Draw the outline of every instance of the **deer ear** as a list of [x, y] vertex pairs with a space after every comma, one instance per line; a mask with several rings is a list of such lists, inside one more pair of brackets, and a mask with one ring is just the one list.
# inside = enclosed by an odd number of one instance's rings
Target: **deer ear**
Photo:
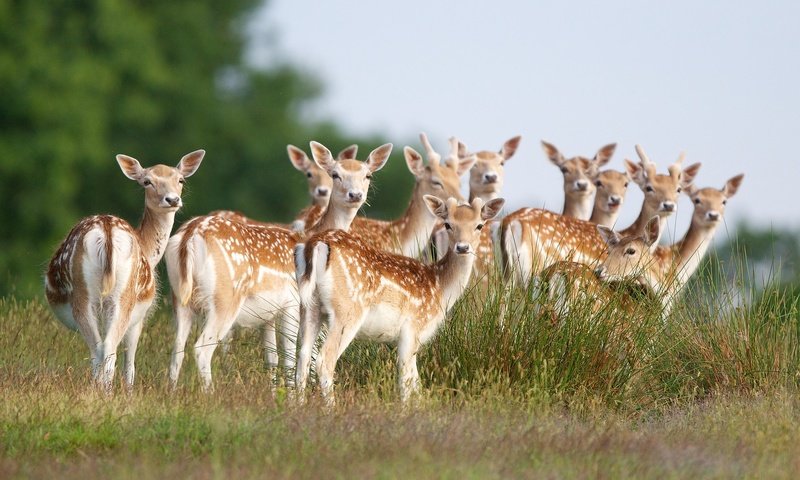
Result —
[[618, 244], [620, 240], [620, 237], [618, 233], [607, 227], [602, 225], [597, 225], [597, 230], [604, 242], [609, 246], [613, 246]]
[[694, 183], [690, 183], [687, 185], [682, 185], [682, 191], [690, 198], [694, 196], [699, 190]]
[[699, 171], [702, 164], [700, 163], [695, 163], [685, 168], [681, 173], [680, 179], [681, 187], [684, 188], [689, 185], [692, 184], [696, 176]]
[[464, 158], [470, 155], [467, 147], [464, 143], [459, 140], [458, 143], [458, 154], [459, 158]]
[[310, 146], [313, 159], [320, 168], [331, 174], [337, 163], [329, 149], [323, 145], [315, 141], [311, 141]]
[[353, 144], [340, 151], [337, 156], [337, 160], [350, 159], [356, 159], [358, 149], [358, 145]]
[[735, 195], [739, 188], [743, 180], [744, 174], [740, 174], [728, 180], [722, 190], [724, 195], [729, 198]]
[[122, 154], [116, 155], [116, 159], [125, 176], [132, 180], [137, 181], [142, 177], [144, 170], [138, 161], [132, 157]]
[[497, 216], [503, 208], [505, 201], [503, 198], [496, 198], [491, 200], [484, 205], [481, 210], [481, 218], [485, 221], [491, 220]]
[[471, 169], [475, 164], [478, 158], [474, 155], [470, 155], [464, 158], [459, 158], [458, 164], [456, 168], [457, 175], [460, 176]]
[[439, 198], [435, 196], [431, 195], [424, 195], [423, 199], [427, 207], [432, 214], [444, 220], [447, 218], [447, 206], [445, 202]]
[[182, 158], [177, 166], [177, 168], [184, 177], [189, 177], [194, 174], [199, 167], [205, 155], [205, 150], [200, 149], [185, 155]]
[[556, 165], [559, 166], [566, 160], [564, 158], [554, 145], [542, 140], [541, 143], [544, 151], [549, 160]]
[[626, 172], [634, 182], [638, 184], [639, 186], [644, 187], [646, 180], [644, 169], [640, 164], [635, 163], [629, 159], [625, 159], [624, 161]]
[[403, 150], [405, 159], [408, 167], [411, 172], [415, 177], [421, 177], [424, 173], [424, 162], [422, 156], [415, 150], [411, 146], [406, 146]]
[[505, 162], [512, 157], [515, 153], [518, 148], [519, 144], [521, 140], [521, 136], [515, 136], [505, 142], [499, 153], [503, 158]]
[[617, 144], [613, 143], [605, 146], [600, 149], [596, 154], [593, 160], [593, 162], [597, 167], [601, 167], [609, 162], [615, 151]]
[[661, 222], [659, 216], [653, 216], [647, 223], [645, 227], [643, 239], [646, 245], [651, 246], [657, 243], [660, 237], [661, 229]]
[[371, 172], [375, 172], [384, 167], [390, 156], [393, 146], [390, 142], [377, 148], [370, 153], [366, 161]]
[[311, 161], [303, 150], [293, 145], [289, 144], [287, 147], [287, 152], [291, 162], [294, 167], [301, 172], [305, 172], [311, 166]]

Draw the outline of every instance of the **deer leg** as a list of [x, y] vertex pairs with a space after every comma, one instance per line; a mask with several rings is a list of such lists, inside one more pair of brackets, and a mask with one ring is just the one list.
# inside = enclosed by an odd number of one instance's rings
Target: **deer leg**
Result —
[[355, 309], [345, 316], [337, 313], [334, 307], [329, 313], [329, 327], [327, 336], [319, 352], [317, 360], [317, 372], [323, 396], [329, 408], [335, 404], [334, 389], [334, 375], [336, 364], [341, 355], [354, 338], [364, 320], [365, 314]]
[[309, 372], [313, 348], [319, 334], [321, 326], [320, 313], [318, 307], [315, 305], [308, 308], [300, 306], [299, 310], [299, 330], [297, 340], [297, 344], [299, 348], [295, 373], [295, 385], [301, 398], [306, 385]]
[[295, 304], [289, 306], [283, 310], [280, 323], [279, 336], [278, 340], [280, 344], [281, 356], [281, 365], [287, 386], [293, 386], [294, 379], [291, 373], [295, 365], [295, 355], [294, 350], [297, 343], [298, 335], [298, 306]]
[[209, 309], [204, 327], [195, 344], [194, 349], [198, 369], [203, 385], [203, 390], [207, 392], [213, 390], [213, 385], [211, 369], [211, 365], [213, 354], [219, 344], [232, 327], [240, 311], [243, 300], [239, 300], [235, 306], [228, 308], [213, 307]]
[[420, 345], [416, 335], [412, 332], [410, 328], [405, 328], [400, 337], [398, 344], [398, 378], [401, 400], [405, 402], [415, 393], [419, 390], [419, 375], [416, 362], [418, 349]]
[[174, 317], [176, 332], [171, 359], [169, 374], [171, 388], [176, 388], [185, 353], [186, 344], [191, 328], [193, 315], [191, 310], [188, 305], [181, 305], [179, 300], [174, 299]]
[[126, 348], [125, 363], [125, 376], [126, 386], [129, 392], [132, 391], [135, 377], [135, 359], [139, 340], [145, 321], [145, 316], [153, 302], [139, 303], [134, 309], [132, 314], [131, 325], [125, 335]]

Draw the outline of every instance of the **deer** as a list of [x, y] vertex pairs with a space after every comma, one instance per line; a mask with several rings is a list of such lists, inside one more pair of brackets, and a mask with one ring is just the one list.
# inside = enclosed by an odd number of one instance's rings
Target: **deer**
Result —
[[350, 231], [368, 245], [374, 248], [415, 258], [419, 258], [426, 247], [436, 224], [436, 217], [429, 212], [423, 200], [425, 195], [433, 195], [443, 198], [453, 197], [462, 201], [459, 177], [471, 168], [476, 161], [476, 157], [471, 155], [458, 156], [459, 142], [454, 138], [450, 139], [451, 150], [444, 163], [441, 159], [441, 155], [434, 150], [425, 133], [421, 133], [420, 138], [428, 158], [428, 165], [424, 164], [422, 156], [410, 146], [404, 147], [404, 154], [408, 168], [415, 177], [415, 184], [408, 207], [401, 217], [393, 221], [384, 221], [362, 217], [355, 217]]
[[600, 148], [592, 159], [580, 156], [566, 159], [554, 145], [542, 140], [541, 142], [543, 150], [550, 161], [559, 168], [563, 175], [565, 197], [562, 215], [568, 217], [584, 220], [588, 220], [592, 213], [593, 199], [596, 189], [593, 179], [599, 168], [608, 163], [616, 150], [616, 143], [612, 143]]
[[125, 339], [126, 347], [124, 380], [128, 390], [133, 389], [135, 374], [135, 359], [138, 342], [147, 316], [156, 297], [156, 265], [161, 259], [177, 212], [183, 205], [181, 196], [185, 180], [197, 171], [205, 154], [205, 150], [197, 150], [182, 157], [176, 168], [160, 164], [144, 169], [136, 158], [122, 154], [116, 155], [116, 160], [125, 176], [143, 187], [145, 194], [144, 214], [137, 229], [123, 219], [110, 215], [96, 215], [84, 218], [73, 227], [50, 260], [45, 277], [45, 292], [47, 300], [57, 319], [70, 330], [80, 332], [90, 351], [92, 372], [95, 382], [107, 393], [111, 392], [116, 365], [116, 353], [121, 340]]
[[[290, 228], [295, 231], [302, 232], [306, 225], [313, 225], [317, 223], [324, 212], [329, 200], [332, 180], [328, 174], [314, 162], [308, 158], [307, 154], [301, 149], [289, 143], [287, 147], [288, 155], [293, 166], [307, 177], [308, 189], [312, 204], [305, 208], [297, 215]], [[238, 211], [226, 210], [217, 210], [210, 213], [212, 215], [218, 215], [238, 222], [261, 224], [266, 223], [250, 218]], [[358, 145], [350, 145], [337, 154], [337, 160], [348, 159], [356, 159]]]
[[[317, 356], [316, 369], [323, 396], [329, 406], [334, 405], [334, 371], [339, 357], [356, 336], [397, 344], [398, 378], [401, 398], [405, 403], [419, 387], [419, 376], [415, 358], [421, 345], [430, 341], [449, 310], [463, 293], [470, 277], [482, 228], [501, 211], [504, 200], [499, 198], [485, 203], [478, 197], [469, 204], [460, 204], [452, 197], [445, 201], [429, 194], [423, 198], [427, 208], [443, 222], [450, 237], [451, 247], [442, 259], [433, 264], [379, 250], [364, 244], [354, 235], [341, 231], [327, 231], [313, 236], [302, 246], [298, 246], [295, 257], [297, 264], [296, 272], [301, 303], [310, 311], [311, 303], [317, 301], [327, 316], [327, 334]], [[304, 315], [300, 323], [298, 365], [296, 371], [297, 398], [302, 401], [310, 365], [312, 349], [322, 325], [320, 318]]]
[[727, 201], [736, 194], [744, 177], [742, 173], [729, 179], [721, 189], [710, 187], [699, 189], [692, 183], [683, 191], [692, 200], [694, 207], [691, 224], [683, 238], [671, 246], [657, 245], [660, 226], [657, 216], [650, 220], [642, 234], [624, 236], [604, 226], [596, 226], [607, 248], [607, 257], [595, 268], [573, 262], [557, 262], [542, 272], [542, 279], [551, 286], [550, 295], [561, 306], [568, 308], [567, 303], [577, 295], [593, 297], [593, 308], [595, 312], [615, 298], [623, 300], [612, 304], [622, 306], [623, 310], [630, 311], [637, 306], [637, 298], [630, 295], [630, 290], [624, 290], [620, 296], [619, 286], [640, 286], [645, 293], [658, 301], [664, 318], [668, 316], [676, 299], [698, 267], [708, 248], [719, 225], [722, 221]]
[[[465, 158], [472, 155], [477, 159], [470, 170], [469, 191], [469, 202], [480, 197], [485, 203], [499, 197], [504, 181], [504, 167], [506, 162], [511, 159], [516, 152], [522, 137], [517, 135], [506, 141], [498, 152], [485, 150], [472, 154], [467, 153], [466, 145], [459, 143], [459, 158]], [[484, 283], [488, 281], [488, 275], [492, 270], [495, 264], [494, 247], [494, 234], [499, 224], [494, 220], [489, 227], [482, 230], [480, 242], [476, 250], [477, 257], [475, 262], [473, 279]], [[448, 250], [448, 233], [443, 227], [436, 229], [433, 239], [438, 260]]]
[[[245, 327], [264, 326], [265, 357], [268, 368], [275, 371], [278, 363], [276, 328], [281, 327], [281, 367], [291, 371], [296, 334], [294, 322], [299, 317], [293, 255], [295, 246], [301, 239], [301, 234], [277, 225], [241, 223], [212, 214], [190, 220], [170, 239], [166, 254], [167, 271], [172, 289], [176, 335], [170, 367], [170, 383], [176, 388], [189, 332], [194, 316], [204, 316], [205, 322], [193, 348], [204, 391], [213, 389], [211, 362], [215, 350], [234, 325]], [[383, 168], [393, 147], [390, 143], [374, 149], [364, 162], [352, 159], [336, 160], [325, 146], [313, 140], [310, 144], [315, 162], [328, 173], [333, 180], [329, 203], [321, 219], [307, 231], [313, 233], [330, 229], [347, 229], [366, 198], [372, 174]]]
[[614, 226], [618, 217], [627, 192], [628, 183], [632, 180], [629, 171], [621, 172], [616, 170], [608, 169], [598, 172], [593, 176], [593, 180], [596, 190], [592, 212], [589, 222], [595, 224], [610, 227]]
[[613, 308], [616, 313], [632, 314], [643, 298], [660, 302], [661, 272], [660, 267], [653, 253], [656, 248], [662, 226], [657, 215], [649, 220], [640, 234], [624, 236], [603, 225], [597, 225], [596, 228], [606, 250], [606, 256], [596, 268], [587, 264], [564, 260], [553, 263], [541, 272], [540, 277], [548, 300], [547, 305], [556, 323], [559, 316], [568, 314], [573, 306], [583, 304], [588, 306], [592, 314], [596, 314], [605, 308]]
[[[524, 287], [545, 268], [558, 260], [571, 260], [592, 265], [600, 261], [605, 257], [604, 244], [593, 223], [563, 216], [543, 209], [523, 208], [504, 217], [501, 227], [501, 248], [505, 278]], [[697, 163], [682, 169], [682, 164], [685, 157], [682, 153], [676, 162], [668, 167], [668, 174], [658, 174], [655, 165], [637, 144], [636, 149], [641, 161], [638, 165], [625, 159], [626, 171], [646, 195], [639, 214], [634, 223], [621, 231], [621, 235], [640, 235], [648, 221], [658, 215], [662, 228], [670, 215], [676, 211], [678, 197], [683, 188], [691, 184], [701, 165]]]

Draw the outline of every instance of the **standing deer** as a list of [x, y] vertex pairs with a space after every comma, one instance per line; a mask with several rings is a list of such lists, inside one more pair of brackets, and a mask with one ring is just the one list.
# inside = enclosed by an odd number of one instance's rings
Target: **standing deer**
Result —
[[[323, 394], [328, 404], [333, 404], [334, 371], [338, 359], [356, 335], [379, 341], [396, 343], [398, 347], [399, 388], [404, 401], [420, 387], [415, 355], [421, 345], [430, 340], [450, 308], [463, 293], [472, 271], [475, 251], [483, 225], [498, 214], [504, 202], [501, 198], [485, 204], [478, 198], [469, 205], [459, 205], [453, 197], [445, 201], [433, 196], [425, 196], [424, 200], [430, 211], [443, 221], [453, 246], [443, 258], [434, 264], [426, 264], [414, 259], [377, 250], [363, 244], [354, 236], [342, 231], [328, 231], [311, 237], [305, 246], [299, 246], [296, 254], [298, 283], [301, 301], [307, 308], [316, 298], [328, 319], [327, 335], [318, 355], [316, 369]], [[301, 396], [306, 385], [312, 349], [321, 328], [319, 317], [301, 317], [296, 385]]]
[[428, 157], [428, 165], [424, 165], [422, 156], [410, 147], [404, 147], [404, 155], [409, 169], [415, 178], [415, 184], [409, 204], [404, 214], [396, 220], [390, 222], [361, 217], [355, 217], [350, 231], [366, 244], [374, 248], [419, 259], [422, 252], [427, 245], [436, 224], [436, 217], [429, 212], [423, 200], [424, 195], [434, 195], [444, 199], [450, 197], [462, 200], [459, 177], [475, 164], [475, 156], [470, 155], [463, 157], [458, 156], [459, 142], [454, 138], [450, 139], [451, 150], [445, 162], [441, 162], [441, 155], [434, 150], [425, 134], [421, 132], [420, 137]]
[[565, 199], [562, 212], [563, 216], [584, 220], [588, 220], [592, 213], [593, 198], [596, 190], [592, 178], [601, 167], [609, 162], [616, 148], [616, 143], [609, 144], [601, 148], [592, 159], [580, 156], [567, 159], [561, 154], [555, 146], [542, 140], [542, 147], [549, 160], [559, 168], [563, 174]]
[[[185, 346], [194, 315], [204, 315], [205, 321], [194, 348], [198, 368], [205, 390], [212, 387], [211, 360], [217, 346], [235, 324], [244, 327], [264, 326], [264, 342], [267, 367], [274, 368], [278, 364], [276, 322], [281, 329], [282, 366], [288, 370], [293, 366], [292, 353], [297, 332], [292, 322], [298, 318], [298, 305], [294, 270], [293, 251], [300, 234], [275, 225], [241, 223], [213, 215], [194, 218], [182, 226], [169, 242], [166, 255], [167, 269], [174, 299], [176, 335], [170, 370], [170, 378], [173, 388], [177, 383], [184, 355]], [[329, 150], [317, 142], [311, 142], [312, 153], [317, 164], [328, 172], [333, 181], [331, 197], [326, 211], [313, 229], [347, 228], [366, 198], [372, 174], [382, 168], [388, 159], [392, 145], [386, 144], [374, 150], [365, 162], [352, 159], [335, 160]]]
[[[605, 257], [604, 245], [593, 223], [563, 216], [542, 209], [524, 208], [504, 217], [501, 227], [501, 248], [506, 278], [514, 281], [519, 285], [526, 286], [529, 280], [554, 262], [561, 260], [571, 260], [592, 265]], [[682, 189], [692, 182], [701, 165], [697, 163], [681, 170], [683, 155], [673, 164], [668, 167], [669, 175], [657, 174], [655, 165], [648, 158], [641, 147], [636, 146], [641, 162], [640, 166], [626, 159], [626, 170], [646, 195], [639, 216], [632, 224], [620, 232], [625, 236], [642, 234], [647, 222], [654, 216], [658, 216], [663, 226], [667, 218], [676, 211], [678, 197]]]
[[205, 151], [199, 150], [184, 156], [175, 168], [158, 164], [145, 170], [135, 158], [120, 154], [115, 157], [125, 175], [145, 188], [145, 211], [140, 225], [136, 230], [124, 220], [110, 215], [95, 215], [81, 220], [70, 232], [55, 253], [49, 264], [45, 279], [45, 291], [48, 302], [60, 322], [70, 329], [79, 331], [89, 347], [94, 378], [107, 393], [111, 390], [115, 370], [117, 349], [124, 336], [126, 341], [125, 382], [130, 390], [134, 384], [136, 350], [147, 313], [154, 302], [156, 291], [155, 267], [161, 258], [174, 222], [175, 213], [182, 205], [181, 195], [185, 178], [194, 174], [203, 159]]
[[[499, 197], [504, 181], [504, 165], [515, 154], [521, 140], [521, 136], [515, 136], [505, 142], [498, 152], [484, 150], [473, 154], [477, 160], [470, 170], [469, 195], [470, 202], [477, 198], [483, 199], [484, 203]], [[484, 283], [488, 282], [488, 274], [493, 270], [495, 262], [494, 247], [494, 234], [499, 226], [499, 222], [493, 221], [488, 227], [482, 230], [479, 244], [476, 248], [476, 259], [474, 265], [474, 271], [473, 280]], [[434, 243], [438, 257], [440, 260], [448, 249], [448, 232], [442, 227], [434, 231]], [[459, 144], [459, 157], [464, 158], [468, 156], [464, 144]]]

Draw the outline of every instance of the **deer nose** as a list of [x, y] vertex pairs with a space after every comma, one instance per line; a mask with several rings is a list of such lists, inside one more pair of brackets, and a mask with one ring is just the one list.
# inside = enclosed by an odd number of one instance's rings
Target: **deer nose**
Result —
[[171, 207], [175, 207], [180, 206], [180, 204], [181, 200], [179, 196], [176, 196], [168, 195], [164, 197], [164, 199]]
[[348, 201], [353, 202], [357, 202], [361, 201], [363, 197], [363, 193], [361, 192], [357, 192], [352, 191], [348, 192]]
[[676, 207], [676, 203], [669, 201], [664, 201], [666, 202], [662, 202], [662, 210], [667, 212], [671, 212], [675, 211]]
[[575, 186], [576, 190], [582, 191], [586, 191], [587, 190], [589, 185], [588, 181], [584, 180], [579, 180], [575, 182]]
[[612, 205], [620, 205], [622, 202], [622, 198], [618, 195], [611, 195], [609, 198], [609, 203]]
[[316, 190], [317, 195], [320, 196], [327, 196], [329, 192], [329, 189], [326, 187], [317, 187]]
[[606, 275], [606, 267], [601, 265], [597, 267], [594, 271], [595, 275], [597, 278], [602, 280]]
[[461, 254], [465, 254], [469, 252], [470, 250], [470, 245], [466, 243], [457, 243], [455, 246], [455, 252]]
[[714, 211], [710, 211], [706, 213], [708, 219], [712, 221], [717, 221], [720, 219], [720, 215], [719, 212]]
[[485, 174], [484, 175], [484, 181], [489, 184], [497, 182], [498, 176], [496, 173], [487, 173]]

